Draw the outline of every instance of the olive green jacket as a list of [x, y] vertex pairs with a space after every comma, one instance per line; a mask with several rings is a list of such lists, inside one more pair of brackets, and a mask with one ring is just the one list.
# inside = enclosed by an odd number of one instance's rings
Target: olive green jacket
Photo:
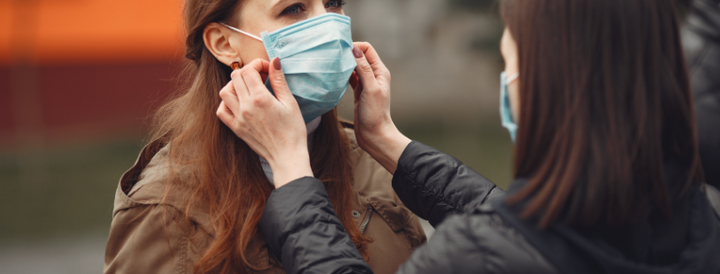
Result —
[[[163, 200], [168, 174], [168, 147], [158, 142], [152, 142], [143, 149], [135, 165], [122, 176], [116, 193], [109, 237], [106, 247], [104, 273], [193, 273], [196, 262], [200, 259], [214, 240], [215, 232], [211, 223], [211, 217], [201, 204], [186, 212], [186, 205], [172, 199], [188, 193], [175, 193]], [[408, 259], [413, 250], [425, 242], [426, 238], [417, 217], [404, 206], [395, 193], [391, 185], [392, 176], [368, 154], [358, 146], [352, 129], [346, 128], [346, 132], [351, 140], [351, 161], [354, 175], [353, 216], [356, 224], [373, 242], [368, 245], [369, 264], [375, 273], [394, 273], [402, 263]], [[249, 245], [248, 250], [260, 250], [249, 260], [255, 264], [265, 266], [265, 270], [250, 272], [259, 273], [284, 273], [282, 265], [268, 250], [263, 236], [258, 232]], [[191, 220], [190, 226], [185, 218], [187, 212]]]

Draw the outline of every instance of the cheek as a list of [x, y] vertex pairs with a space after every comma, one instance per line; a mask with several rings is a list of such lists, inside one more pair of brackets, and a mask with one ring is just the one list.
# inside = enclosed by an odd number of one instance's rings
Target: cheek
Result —
[[258, 58], [263, 59], [269, 61], [269, 58], [262, 42], [249, 38], [251, 39], [247, 39], [241, 49], [238, 50], [242, 59], [245, 64], [247, 64]]

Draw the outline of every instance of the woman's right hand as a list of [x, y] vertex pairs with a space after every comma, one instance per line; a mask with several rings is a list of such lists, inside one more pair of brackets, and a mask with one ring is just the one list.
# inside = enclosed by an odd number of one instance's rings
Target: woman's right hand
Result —
[[353, 52], [358, 64], [350, 81], [354, 91], [355, 105], [354, 120], [356, 137], [359, 145], [391, 173], [395, 172], [400, 156], [411, 140], [403, 135], [393, 123], [390, 113], [390, 88], [391, 78], [390, 73], [372, 46], [366, 42], [355, 42]]

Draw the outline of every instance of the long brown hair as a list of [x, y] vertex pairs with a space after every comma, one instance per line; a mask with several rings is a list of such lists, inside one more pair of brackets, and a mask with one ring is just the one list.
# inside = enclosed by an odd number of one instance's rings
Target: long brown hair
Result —
[[[189, 79], [178, 96], [160, 108], [154, 119], [152, 138], [170, 144], [171, 183], [165, 194], [166, 200], [170, 193], [190, 193], [180, 197], [186, 205], [185, 211], [188, 222], [190, 212], [201, 207], [210, 215], [216, 237], [195, 267], [195, 273], [247, 273], [251, 269], [260, 270], [270, 266], [251, 261], [251, 255], [260, 250], [249, 250], [250, 240], [259, 235], [257, 226], [268, 198], [273, 188], [262, 170], [258, 155], [252, 150], [216, 117], [215, 111], [221, 101], [219, 90], [230, 81], [231, 69], [217, 60], [205, 47], [202, 35], [205, 26], [212, 22], [235, 22], [234, 14], [240, 9], [240, 0], [186, 0], [184, 14], [187, 34], [186, 45], [186, 65], [180, 79]], [[369, 240], [362, 235], [351, 217], [352, 204], [352, 168], [349, 161], [350, 143], [337, 117], [336, 110], [322, 116], [322, 121], [312, 138], [313, 148], [310, 154], [314, 174], [324, 183], [331, 201], [341, 222], [360, 251], [367, 258], [366, 246]]]
[[687, 175], [681, 194], [693, 183], [702, 183], [703, 179], [698, 157], [694, 116], [688, 77], [679, 41], [677, 17], [674, 0], [501, 0], [501, 14], [518, 46], [520, 74], [520, 114], [514, 165], [516, 178], [528, 178], [528, 184], [507, 200], [511, 204], [526, 202], [521, 216], [538, 218], [540, 228], [559, 222], [585, 226], [603, 223], [611, 226], [630, 225], [642, 212], [653, 207], [668, 215], [676, 193], [668, 194], [663, 165], [670, 160], [679, 164]]

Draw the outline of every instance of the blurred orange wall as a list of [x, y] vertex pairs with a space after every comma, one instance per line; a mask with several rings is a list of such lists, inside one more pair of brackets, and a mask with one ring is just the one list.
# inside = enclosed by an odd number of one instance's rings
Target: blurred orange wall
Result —
[[183, 44], [181, 17], [183, 1], [178, 0], [5, 0], [0, 2], [0, 64], [7, 64], [13, 61], [13, 57], [18, 51], [18, 45], [29, 46], [32, 54], [29, 61], [46, 64], [68, 63], [129, 62], [177, 59], [182, 58]]
[[182, 14], [183, 0], [0, 0], [0, 147], [12, 147], [32, 139], [48, 142], [131, 135], [136, 136], [147, 127], [147, 119], [162, 102], [177, 89], [175, 80], [184, 49], [184, 40], [182, 32]]

